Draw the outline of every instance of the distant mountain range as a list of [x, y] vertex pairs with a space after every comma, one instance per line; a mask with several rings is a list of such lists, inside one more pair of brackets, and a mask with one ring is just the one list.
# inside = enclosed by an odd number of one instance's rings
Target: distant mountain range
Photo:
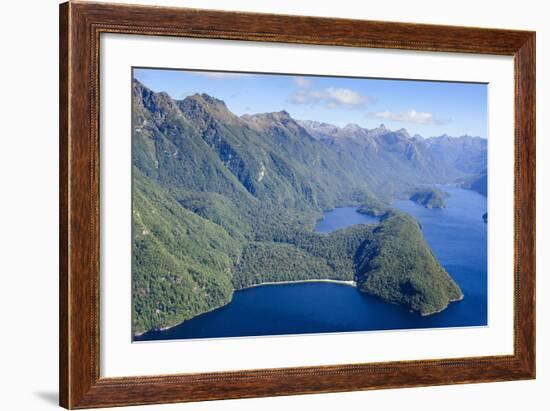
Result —
[[359, 147], [376, 151], [376, 149], [395, 151], [389, 145], [394, 144], [401, 144], [403, 149], [409, 150], [409, 156], [423, 157], [424, 161], [430, 162], [432, 168], [447, 170], [450, 176], [454, 172], [469, 174], [480, 174], [487, 166], [487, 139], [465, 135], [458, 137], [451, 137], [445, 134], [440, 136], [426, 138], [418, 134], [411, 137], [405, 128], [394, 131], [388, 130], [383, 123], [379, 127], [372, 129], [365, 129], [356, 124], [349, 124], [342, 128], [330, 124], [307, 120], [298, 120], [299, 124], [305, 128], [311, 135], [320, 141], [330, 145], [338, 144]]
[[349, 124], [341, 128], [331, 124], [308, 120], [298, 120], [299, 124], [303, 127], [316, 139], [339, 150], [365, 157], [366, 162], [375, 166], [369, 171], [375, 174], [381, 170], [386, 170], [386, 165], [395, 165], [395, 154], [405, 155], [407, 162], [400, 168], [392, 169], [393, 174], [407, 173], [412, 166], [414, 175], [423, 179], [423, 184], [437, 182], [441, 179], [447, 182], [462, 182], [462, 187], [474, 190], [486, 196], [487, 192], [487, 139], [465, 135], [457, 137], [451, 137], [445, 134], [427, 138], [417, 134], [411, 137], [405, 128], [394, 131], [388, 130], [383, 123], [379, 127], [372, 129], [365, 129], [356, 124]]
[[[170, 326], [229, 302], [234, 290], [262, 282], [311, 278], [354, 279], [361, 290], [424, 314], [438, 311], [463, 296], [459, 288], [434, 258], [414, 219], [391, 210], [388, 203], [419, 186], [470, 181], [486, 171], [486, 140], [477, 137], [463, 136], [458, 138], [410, 136], [405, 129], [393, 131], [382, 126], [368, 130], [354, 124], [341, 128], [325, 123], [295, 120], [286, 111], [238, 116], [231, 112], [223, 101], [206, 94], [195, 94], [182, 100], [175, 100], [165, 93], [156, 93], [134, 79], [133, 88], [133, 134], [132, 138], [133, 188], [133, 327], [135, 333]], [[372, 203], [383, 221], [378, 225], [350, 227], [327, 235], [315, 234], [312, 229], [324, 210], [343, 205], [353, 205], [373, 214]], [[417, 256], [405, 268], [395, 262], [401, 256]]]

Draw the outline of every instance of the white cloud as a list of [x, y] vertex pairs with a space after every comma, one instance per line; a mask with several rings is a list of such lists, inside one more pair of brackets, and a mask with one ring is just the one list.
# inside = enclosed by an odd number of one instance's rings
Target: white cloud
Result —
[[351, 108], [359, 108], [367, 102], [367, 98], [356, 91], [346, 88], [336, 88], [330, 87], [322, 90], [300, 90], [290, 96], [290, 101], [297, 104], [314, 104], [323, 103], [330, 108], [344, 107]]
[[405, 112], [396, 113], [396, 112], [385, 111], [374, 113], [367, 115], [370, 117], [374, 117], [385, 120], [403, 122], [419, 124], [434, 124], [439, 125], [444, 124], [448, 124], [450, 120], [436, 118], [432, 113], [426, 112], [419, 112], [414, 109], [411, 109]]
[[350, 89], [342, 88], [328, 88], [325, 90], [332, 102], [340, 104], [353, 105], [353, 106], [363, 104], [365, 99], [361, 95], [354, 91]]
[[312, 85], [312, 81], [304, 77], [293, 77], [293, 80], [296, 85], [301, 88], [307, 88], [311, 86]]

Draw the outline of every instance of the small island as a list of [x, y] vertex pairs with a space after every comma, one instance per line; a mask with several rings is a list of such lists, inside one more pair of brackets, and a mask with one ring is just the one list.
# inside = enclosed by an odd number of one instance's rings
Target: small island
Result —
[[413, 193], [409, 199], [414, 202], [427, 208], [432, 209], [440, 209], [446, 207], [444, 200], [449, 194], [440, 190], [436, 188], [421, 188]]
[[381, 201], [373, 197], [368, 197], [363, 203], [357, 210], [357, 212], [374, 217], [380, 217], [387, 213], [389, 209], [387, 205]]

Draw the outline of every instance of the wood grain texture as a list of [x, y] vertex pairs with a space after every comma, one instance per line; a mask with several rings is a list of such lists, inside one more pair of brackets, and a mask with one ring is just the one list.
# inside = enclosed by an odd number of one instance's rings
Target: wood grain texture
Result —
[[69, 159], [67, 149], [69, 127], [68, 122], [68, 109], [70, 105], [68, 94], [69, 81], [68, 76], [68, 34], [68, 4], [64, 3], [60, 7], [59, 29], [60, 33], [59, 42], [59, 57], [60, 61], [59, 74], [59, 99], [60, 103], [59, 112], [59, 211], [59, 301], [60, 308], [59, 315], [59, 338], [60, 342], [59, 365], [59, 386], [60, 384], [59, 400], [61, 404], [69, 404], [68, 390], [61, 387], [69, 387], [69, 382], [68, 339], [69, 288], [68, 283], [68, 215], [69, 211], [68, 204], [68, 163]]
[[[352, 20], [211, 11], [191, 9], [70, 2], [60, 5], [60, 404], [67, 409], [282, 395], [527, 379], [535, 377], [535, 36], [534, 32]], [[99, 367], [99, 142], [99, 53], [101, 33], [116, 33], [263, 41], [445, 52], [482, 53], [514, 56], [516, 89], [515, 114], [515, 286], [514, 355], [507, 356], [309, 367], [144, 377], [100, 378]]]

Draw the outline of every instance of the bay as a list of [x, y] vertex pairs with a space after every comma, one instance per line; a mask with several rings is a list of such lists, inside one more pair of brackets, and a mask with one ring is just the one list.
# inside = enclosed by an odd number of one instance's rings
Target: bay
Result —
[[315, 231], [321, 233], [326, 233], [355, 224], [373, 224], [378, 223], [378, 219], [368, 215], [357, 212], [355, 207], [339, 207], [325, 212], [322, 220], [318, 221], [315, 227]]

